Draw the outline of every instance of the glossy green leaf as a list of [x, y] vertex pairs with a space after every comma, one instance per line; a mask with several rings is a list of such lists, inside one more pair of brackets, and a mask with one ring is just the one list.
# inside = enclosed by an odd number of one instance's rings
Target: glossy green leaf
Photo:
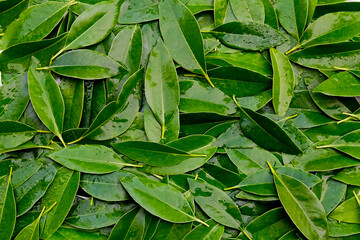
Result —
[[10, 24], [6, 31], [2, 40], [3, 47], [7, 48], [16, 44], [21, 43], [35, 41], [40, 40], [47, 36], [52, 30], [58, 24], [65, 13], [69, 7], [73, 3], [53, 2], [45, 2], [45, 3], [33, 6], [29, 8], [20, 15], [18, 19]]
[[202, 155], [190, 154], [184, 151], [162, 144], [150, 142], [138, 141], [129, 141], [125, 142], [121, 142], [113, 144], [112, 145], [117, 151], [126, 156], [134, 160], [145, 163], [151, 166], [172, 166], [180, 163], [190, 158], [195, 157], [204, 156]]
[[203, 135], [192, 135], [172, 141], [167, 144], [168, 146], [173, 147], [180, 150], [188, 152], [190, 154], [199, 155], [203, 155], [205, 156], [191, 157], [179, 163], [172, 166], [156, 167], [146, 166], [141, 169], [147, 172], [163, 175], [165, 174], [170, 175], [184, 173], [193, 170], [201, 166], [212, 157], [215, 153], [217, 148], [213, 146], [214, 138], [209, 136]]
[[272, 92], [273, 104], [275, 113], [281, 116], [284, 116], [290, 104], [292, 98], [294, 94], [295, 80], [294, 72], [290, 63], [286, 56], [276, 49], [270, 49], [271, 58], [273, 69], [273, 85]]
[[330, 144], [328, 145], [321, 146], [318, 148], [330, 147], [342, 152], [343, 152], [355, 158], [360, 159], [359, 145], [360, 143], [360, 130], [355, 130], [339, 138]]
[[267, 24], [273, 28], [277, 30], [279, 30], [279, 28], [278, 17], [273, 4], [271, 0], [262, 0], [264, 6], [265, 12], [265, 24]]
[[360, 33], [358, 19], [360, 15], [356, 12], [337, 12], [327, 14], [317, 19], [312, 23], [308, 27], [302, 36], [300, 40], [300, 45], [297, 47], [306, 48], [318, 45], [336, 43], [343, 42], [353, 37]]
[[80, 124], [84, 102], [84, 81], [67, 78], [63, 78], [60, 82], [59, 87], [64, 100], [65, 111], [64, 118], [64, 124], [63, 126], [64, 130], [74, 128], [78, 128]]
[[223, 92], [218, 89], [196, 81], [185, 80], [180, 82], [180, 105], [179, 107], [180, 111], [188, 113], [198, 113], [207, 112], [214, 113], [222, 115], [228, 115], [236, 112], [236, 106], [233, 102], [230, 97], [225, 95]]
[[25, 72], [28, 68], [31, 62], [31, 56], [35, 57], [39, 60], [42, 65], [48, 65], [52, 56], [60, 50], [63, 46], [65, 42], [67, 35], [63, 34], [55, 38], [42, 40], [38, 41], [31, 41], [23, 43], [17, 44], [8, 48], [0, 54], [0, 67], [1, 71], [6, 72], [12, 72], [21, 73]]
[[340, 204], [329, 216], [329, 217], [337, 220], [342, 222], [351, 223], [355, 223], [359, 224], [360, 222], [360, 209], [355, 197], [353, 197], [349, 199]]
[[17, 207], [17, 217], [22, 215], [31, 209], [38, 200], [43, 197], [43, 196], [53, 180], [57, 172], [57, 166], [52, 161], [48, 163], [44, 163], [38, 171], [33, 175], [25, 182], [19, 186], [14, 189], [15, 196]]
[[41, 232], [41, 238], [47, 239], [49, 237], [60, 227], [70, 209], [75, 198], [75, 195], [78, 189], [80, 177], [80, 173], [72, 171], [63, 167], [59, 169], [53, 181], [47, 190], [41, 201], [41, 206], [46, 209], [50, 209], [53, 204], [55, 204], [48, 213], [44, 214], [45, 222]]
[[[137, 71], [140, 67], [142, 51], [142, 35], [141, 28], [137, 25], [131, 25], [122, 29], [115, 37], [111, 45], [108, 56], [123, 64], [127, 69], [130, 75]], [[126, 3], [121, 7], [123, 8]]]
[[36, 68], [39, 66], [37, 58], [32, 58], [32, 62], [28, 73], [28, 77], [29, 95], [34, 109], [38, 116], [44, 124], [48, 129], [62, 140], [62, 136], [61, 135], [63, 127], [64, 115], [65, 110], [63, 98], [61, 94], [60, 89], [55, 80], [50, 73], [36, 70]]
[[75, 145], [49, 154], [48, 157], [59, 163], [67, 168], [82, 172], [87, 173], [99, 174], [108, 173], [118, 170], [127, 165], [122, 160], [114, 151], [109, 148], [102, 145]]
[[318, 92], [327, 95], [333, 96], [352, 97], [360, 96], [360, 79], [348, 72], [343, 72], [336, 74], [331, 77], [327, 80], [318, 85], [313, 91], [314, 92]]
[[10, 174], [0, 177], [0, 231], [0, 235], [1, 239], [7, 240], [11, 239], [14, 230], [16, 218], [16, 205], [15, 200], [12, 183], [11, 182], [11, 171]]
[[27, 83], [27, 74], [22, 74], [16, 76], [7, 82], [2, 82], [2, 86], [0, 88], [0, 120], [18, 120], [24, 112], [27, 105], [29, 101], [29, 97]]
[[275, 208], [267, 212], [256, 218], [248, 224], [244, 230], [251, 239], [258, 240], [263, 239], [267, 239], [271, 240], [272, 239], [276, 240], [289, 231], [295, 228], [295, 227], [291, 222], [283, 208]]
[[159, 9], [160, 17], [159, 15], [160, 30], [165, 44], [174, 60], [186, 69], [197, 74], [204, 75], [212, 85], [207, 76], [203, 40], [199, 26], [195, 18], [186, 6], [178, 0], [169, 0], [171, 1], [160, 0], [159, 5]]
[[195, 217], [192, 209], [189, 203], [183, 195], [179, 192], [169, 185], [152, 180], [142, 177], [138, 177], [132, 174], [128, 173], [124, 173], [120, 180], [124, 187], [132, 198], [142, 207], [149, 212], [154, 215], [162, 219], [170, 222], [179, 223], [184, 223], [194, 221], [201, 221]]
[[71, 27], [66, 42], [65, 46], [57, 55], [66, 50], [82, 48], [91, 45], [95, 44], [103, 40], [111, 31], [116, 24], [117, 23], [120, 7], [125, 0], [117, 0], [113, 2], [109, 1], [103, 1], [98, 3], [84, 11], [74, 22]]
[[267, 49], [273, 47], [277, 46], [285, 42], [286, 38], [278, 31], [274, 29], [268, 25], [256, 22], [241, 22], [236, 21], [232, 22], [226, 23], [213, 29], [211, 33], [217, 38], [225, 45], [237, 49], [254, 51]]
[[83, 190], [92, 196], [98, 199], [106, 201], [121, 201], [128, 200], [129, 197], [119, 180], [121, 173], [117, 172], [112, 172], [114, 173], [97, 175], [93, 174], [81, 174], [80, 185]]
[[[237, 121], [236, 123], [232, 123], [230, 127], [220, 135], [219, 135], [214, 143], [214, 146], [225, 148], [250, 148], [256, 146], [256, 144], [246, 137], [244, 136], [242, 131], [241, 130], [240, 125]], [[209, 134], [209, 131], [214, 131], [215, 129], [214, 128], [209, 130], [206, 134]]]
[[144, 73], [144, 69], [142, 68], [129, 77], [124, 84], [121, 91], [115, 104], [110, 103], [100, 112], [83, 137], [85, 136], [88, 138], [96, 140], [105, 140], [113, 138], [120, 135], [126, 131], [134, 120], [138, 112], [141, 105], [142, 98], [143, 78]]
[[29, 239], [32, 240], [39, 240], [40, 222], [40, 220], [44, 212], [45, 208], [43, 208], [43, 209], [36, 220], [21, 230], [17, 236], [16, 235], [15, 240]]
[[52, 240], [66, 240], [70, 238], [78, 239], [95, 240], [106, 240], [108, 236], [105, 234], [100, 232], [94, 231], [88, 232], [90, 231], [85, 231], [74, 228], [67, 226], [62, 226], [49, 238], [47, 239]]
[[360, 185], [359, 176], [360, 176], [359, 169], [358, 167], [353, 167], [351, 168], [347, 168], [343, 170], [339, 173], [334, 176], [333, 179], [337, 180], [350, 185], [354, 185], [358, 186]]
[[214, 25], [217, 26], [224, 24], [226, 22], [224, 22], [225, 20], [229, 4], [229, 0], [214, 0]]
[[9, 24], [19, 17], [19, 16], [22, 12], [24, 10], [28, 7], [29, 3], [29, 0], [17, 0], [15, 1], [3, 1], [4, 5], [0, 7], [1, 8], [0, 17], [0, 28], [3, 31], [7, 28]]
[[278, 14], [280, 23], [288, 33], [299, 40], [304, 30], [307, 23], [309, 4], [310, 0], [279, 0], [278, 3]]
[[359, 234], [360, 230], [360, 226], [357, 224], [352, 224], [340, 222], [333, 220], [329, 219], [329, 236], [334, 237], [342, 237], [349, 236], [357, 234]]
[[281, 174], [277, 174], [274, 169], [270, 168], [273, 174], [274, 181], [278, 194], [280, 200], [288, 215], [300, 231], [309, 239], [328, 239], [328, 224], [326, 218], [326, 214], [324, 209], [320, 202], [313, 192], [310, 191], [306, 185], [292, 177]]
[[158, 19], [159, 17], [159, 13], [158, 4], [156, 0], [148, 0], [142, 1], [132, 0], [128, 0], [124, 2], [124, 3], [121, 7], [119, 18], [119, 23], [122, 24], [128, 24], [141, 23]]
[[214, 221], [213, 220], [209, 220], [205, 222], [209, 225], [209, 227], [203, 226], [205, 225], [200, 225], [196, 227], [186, 235], [183, 239], [184, 240], [190, 240], [194, 239], [201, 240], [220, 240], [222, 235], [224, 231], [224, 226], [220, 225]]
[[[272, 69], [270, 63], [260, 54], [256, 52], [238, 52], [229, 54], [229, 53], [214, 52], [206, 55], [206, 61], [211, 64], [219, 66], [232, 66], [245, 69], [261, 74], [265, 76], [272, 76]], [[256, 80], [254, 77], [254, 81]]]
[[359, 42], [345, 42], [343, 43], [333, 44], [322, 46], [316, 46], [304, 49], [289, 55], [289, 59], [294, 62], [306, 67], [332, 71], [337, 70], [360, 70], [360, 65], [358, 64], [360, 56], [359, 48], [360, 44]]
[[111, 240], [119, 240], [142, 239], [143, 236], [145, 231], [145, 211], [141, 208], [134, 208], [128, 212], [123, 215], [116, 224], [112, 230], [110, 234], [108, 239]]
[[177, 112], [180, 99], [180, 94], [179, 85], [177, 77], [176, 69], [168, 51], [162, 41], [159, 39], [150, 55], [150, 56], [145, 76], [145, 93], [148, 104], [157, 120], [161, 126], [161, 139], [164, 139], [164, 135], [168, 124]]
[[188, 179], [189, 186], [192, 193], [194, 194], [196, 202], [205, 213], [210, 217], [217, 222], [221, 224], [232, 228], [239, 229], [242, 227], [242, 219], [241, 214], [237, 206], [233, 201], [226, 193], [219, 189], [205, 182], [200, 182], [192, 179]]
[[117, 75], [125, 69], [119, 64], [110, 58], [100, 53], [94, 51], [82, 49], [83, 50], [76, 50], [70, 51], [57, 58], [50, 66], [44, 69], [49, 69], [60, 75], [69, 77], [82, 79], [89, 80], [101, 79], [111, 77]]
[[288, 153], [301, 153], [300, 149], [281, 127], [274, 122], [270, 119], [255, 112], [249, 109], [243, 108], [240, 107], [240, 124], [244, 135], [252, 140], [260, 146], [268, 150], [272, 150], [277, 151]]
[[304, 153], [304, 154], [296, 157], [291, 161], [294, 166], [301, 169], [308, 171], [326, 171], [343, 168], [355, 166], [359, 164], [358, 160], [340, 153], [335, 150], [331, 149], [324, 149], [308, 148]]
[[118, 221], [119, 217], [135, 207], [135, 205], [131, 203], [109, 203], [97, 200], [93, 200], [92, 204], [90, 199], [86, 200], [81, 200], [76, 203], [71, 209], [64, 222], [79, 229], [89, 229], [100, 228], [109, 226], [114, 225]]
[[252, 21], [259, 22], [263, 23], [265, 19], [265, 13], [264, 6], [262, 0], [230, 0], [231, 6], [235, 16], [240, 22], [250, 22]]
[[36, 133], [36, 130], [29, 126], [19, 122], [13, 121], [8, 121], [4, 120], [6, 121], [0, 121], [0, 150], [10, 149], [18, 146], [28, 141], [33, 138]]
[[168, 239], [181, 240], [190, 230], [192, 226], [192, 223], [187, 223], [183, 224], [173, 223], [165, 221], [160, 220], [155, 231], [151, 237], [151, 239], [164, 240]]

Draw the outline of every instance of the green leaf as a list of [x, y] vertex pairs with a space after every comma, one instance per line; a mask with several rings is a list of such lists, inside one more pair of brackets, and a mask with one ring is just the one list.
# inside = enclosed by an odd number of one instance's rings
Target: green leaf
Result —
[[360, 209], [357, 201], [355, 197], [353, 197], [349, 199], [340, 204], [329, 216], [329, 217], [342, 222], [359, 224], [360, 222]]
[[220, 240], [224, 232], [224, 226], [220, 225], [214, 221], [210, 219], [205, 222], [210, 226], [208, 227], [207, 227], [203, 225], [199, 225], [197, 226], [187, 234], [186, 235], [183, 239], [184, 240], [191, 240], [195, 239], [200, 240]]
[[114, 151], [109, 148], [102, 145], [75, 145], [49, 154], [48, 157], [49, 157], [60, 164], [70, 169], [86, 173], [101, 174], [113, 172], [120, 169], [126, 165], [118, 155]]
[[114, 2], [106, 1], [100, 2], [89, 8], [80, 14], [80, 16], [76, 18], [69, 31], [68, 37], [66, 41], [65, 47], [53, 57], [53, 59], [64, 51], [68, 50], [81, 48], [95, 44], [104, 40], [111, 31], [116, 24], [117, 23], [120, 7], [125, 0], [115, 0]]
[[94, 140], [105, 140], [113, 138], [120, 135], [126, 131], [134, 120], [141, 106], [142, 97], [143, 81], [144, 69], [142, 68], [129, 77], [124, 84], [115, 104], [109, 104], [98, 114], [96, 118], [87, 131], [83, 136]]
[[190, 154], [184, 151], [165, 145], [157, 143], [141, 141], [128, 141], [111, 144], [117, 151], [133, 160], [140, 162], [143, 162], [149, 165], [161, 167], [166, 166], [172, 166], [180, 163], [191, 158], [200, 156], [204, 157], [206, 156], [194, 154]]
[[65, 112], [64, 101], [60, 91], [60, 89], [55, 80], [49, 72], [38, 71], [35, 69], [39, 66], [39, 62], [36, 58], [32, 58], [32, 62], [30, 68], [28, 72], [28, 77], [29, 95], [33, 106], [36, 113], [41, 120], [48, 129], [58, 137], [62, 140], [61, 134], [63, 129], [64, 113]]
[[249, 223], [244, 230], [252, 239], [261, 239], [276, 240], [278, 239], [289, 231], [295, 228], [295, 227], [291, 222], [283, 208], [275, 208], [271, 210], [266, 212]]
[[50, 211], [44, 214], [45, 223], [43, 227], [42, 226], [41, 238], [46, 239], [50, 237], [54, 233], [55, 233], [65, 219], [72, 205], [75, 198], [76, 193], [78, 189], [80, 178], [80, 173], [72, 171], [64, 167], [59, 169], [53, 181], [50, 185], [45, 194], [41, 200], [41, 206], [48, 210], [52, 205], [53, 207]]
[[[122, 29], [115, 37], [111, 45], [108, 56], [123, 64], [127, 69], [130, 75], [137, 71], [140, 67], [142, 51], [142, 35], [141, 28], [137, 25], [131, 25]], [[126, 5], [124, 3], [123, 7]]]
[[252, 51], [263, 50], [273, 47], [277, 46], [285, 42], [286, 38], [278, 31], [274, 29], [268, 25], [256, 22], [241, 22], [236, 21], [232, 22], [226, 23], [213, 29], [211, 33], [217, 38], [225, 45], [229, 47], [244, 50], [248, 50]]
[[307, 27], [306, 31], [305, 31], [300, 40], [300, 45], [297, 47], [306, 48], [318, 45], [327, 44], [338, 43], [346, 41], [360, 33], [360, 29], [359, 28], [360, 24], [358, 20], [360, 16], [359, 12], [336, 12], [327, 14], [317, 19]]
[[219, 189], [205, 182], [201, 182], [188, 178], [188, 181], [191, 191], [194, 195], [196, 202], [205, 213], [214, 220], [221, 224], [231, 228], [241, 229], [242, 225], [242, 219], [241, 214], [237, 206], [234, 202], [226, 193]]
[[129, 196], [121, 184], [119, 180], [121, 173], [119, 171], [108, 174], [95, 175], [91, 174], [81, 174], [80, 185], [83, 190], [92, 196], [98, 199], [106, 201], [121, 201], [128, 200]]
[[240, 125], [245, 136], [252, 140], [261, 147], [262, 147], [268, 150], [278, 151], [291, 154], [298, 153], [302, 152], [298, 146], [294, 142], [281, 127], [270, 119], [251, 110], [238, 106], [240, 109]]
[[194, 221], [202, 222], [195, 217], [193, 211], [185, 197], [179, 192], [169, 185], [142, 177], [138, 177], [129, 173], [124, 173], [120, 180], [124, 187], [132, 198], [136, 202], [142, 207], [153, 215], [170, 222], [179, 223], [184, 223]]
[[142, 239], [145, 231], [145, 213], [144, 209], [140, 208], [133, 208], [133, 209], [126, 213], [121, 217], [113, 228], [109, 236], [108, 240], [121, 240]]
[[64, 118], [64, 124], [63, 126], [64, 130], [74, 128], [78, 128], [80, 124], [81, 120], [84, 102], [84, 81], [80, 80], [73, 79], [67, 78], [63, 78], [60, 82], [59, 86], [64, 100], [65, 111]]
[[278, 0], [278, 14], [280, 23], [286, 31], [298, 40], [299, 40], [302, 35], [307, 23], [308, 17], [309, 4], [310, 0]]
[[79, 229], [94, 229], [101, 228], [113, 225], [116, 223], [120, 216], [124, 214], [136, 206], [132, 203], [111, 203], [95, 200], [91, 203], [90, 199], [86, 200], [79, 200], [71, 209], [64, 222]]
[[193, 156], [179, 163], [172, 166], [156, 167], [148, 166], [144, 166], [141, 170], [151, 173], [156, 174], [165, 175], [172, 175], [179, 174], [191, 171], [201, 166], [211, 158], [215, 154], [217, 147], [213, 146], [214, 138], [210, 136], [204, 135], [193, 135], [185, 137], [172, 141], [167, 144], [168, 146], [173, 147], [180, 150], [188, 152], [189, 154], [198, 155], [197, 157]]
[[274, 181], [278, 194], [280, 200], [288, 215], [300, 231], [309, 239], [328, 239], [328, 224], [326, 218], [326, 214], [324, 209], [320, 202], [313, 192], [310, 191], [306, 185], [292, 177], [281, 174], [277, 174], [270, 164], [269, 165], [273, 174]]
[[15, 240], [29, 239], [30, 240], [39, 240], [40, 222], [40, 220], [44, 212], [45, 208], [43, 208], [37, 219], [33, 222], [21, 230], [17, 236], [16, 235]]
[[26, 181], [22, 184], [14, 189], [17, 207], [17, 215], [18, 217], [24, 214], [31, 209], [38, 200], [42, 198], [49, 186], [53, 180], [57, 172], [57, 167], [54, 162], [49, 162], [43, 164], [39, 170]]
[[180, 104], [179, 108], [181, 112], [192, 113], [202, 113], [206, 112], [210, 113], [214, 113], [222, 115], [227, 115], [235, 113], [236, 109], [236, 106], [233, 102], [230, 97], [224, 94], [223, 92], [216, 88], [213, 88], [197, 81], [183, 80], [185, 81], [180, 81]]
[[350, 185], [360, 186], [360, 183], [359, 178], [360, 174], [359, 167], [353, 167], [351, 168], [347, 168], [343, 170], [337, 174], [333, 177], [332, 178], [334, 179]]
[[73, 2], [69, 3], [57, 2], [45, 2], [45, 3], [33, 6], [29, 8], [22, 13], [17, 20], [12, 22], [7, 29], [2, 39], [3, 48], [7, 48], [16, 44], [21, 43], [41, 40], [42, 39], [47, 36], [60, 21], [69, 7]]
[[264, 5], [262, 1], [263, 0], [230, 0], [231, 6], [235, 16], [236, 17], [238, 21], [243, 22], [251, 22], [251, 21], [263, 23], [265, 19], [265, 14]]
[[178, 0], [161, 0], [159, 3], [159, 9], [160, 17], [159, 15], [160, 30], [165, 44], [174, 60], [187, 70], [197, 74], [204, 75], [209, 83], [213, 86], [206, 72], [206, 66], [204, 48], [202, 35], [201, 35], [199, 26], [195, 18], [186, 6]]
[[13, 187], [11, 183], [11, 173], [12, 169], [10, 167], [10, 172], [8, 176], [7, 175], [0, 177], [0, 235], [1, 239], [8, 240], [10, 240], [14, 230], [16, 218], [16, 206], [14, 194], [13, 189]]
[[89, 80], [93, 80], [107, 78], [117, 75], [121, 72], [126, 70], [122, 66], [109, 57], [97, 52], [84, 49], [76, 50], [70, 51], [57, 58], [49, 67], [45, 67], [44, 69], [49, 69], [60, 75], [69, 77], [82, 79]]
[[273, 28], [277, 30], [279, 30], [279, 26], [277, 14], [274, 8], [274, 6], [271, 0], [262, 0], [264, 6], [265, 12], [265, 24], [267, 24]]
[[48, 65], [52, 56], [60, 50], [63, 46], [68, 35], [64, 34], [57, 37], [50, 39], [46, 39], [38, 41], [31, 41], [14, 45], [10, 47], [3, 51], [0, 55], [0, 68], [2, 72], [21, 73], [25, 72], [28, 69], [31, 62], [31, 56], [35, 57], [39, 60], [42, 65]]
[[154, 20], [156, 20], [159, 18], [159, 14], [158, 3], [156, 0], [145, 0], [141, 1], [133, 0], [127, 0], [122, 6], [120, 12], [119, 19], [119, 23], [122, 24], [127, 24], [142, 23]]
[[360, 43], [358, 42], [345, 42], [343, 43], [333, 44], [321, 46], [316, 46], [305, 49], [294, 53], [289, 55], [289, 59], [294, 62], [306, 67], [332, 71], [337, 70], [360, 70], [360, 64], [358, 64], [358, 60], [360, 57], [360, 49], [359, 51]]
[[0, 150], [2, 150], [14, 148], [28, 141], [34, 137], [36, 133], [36, 130], [29, 126], [19, 122], [13, 121], [8, 121], [4, 120], [6, 121], [0, 121]]
[[318, 85], [313, 91], [314, 92], [318, 92], [327, 95], [331, 96], [352, 97], [360, 96], [360, 79], [356, 77], [352, 74], [348, 72], [342, 72], [332, 76], [327, 80]]
[[58, 231], [53, 234], [50, 238], [47, 239], [52, 240], [65, 240], [73, 238], [73, 239], [100, 240], [107, 240], [108, 235], [105, 234], [98, 231], [90, 231], [92, 232], [81, 230], [67, 226], [63, 226], [58, 229]]
[[225, 20], [229, 4], [229, 0], [214, 0], [214, 25], [217, 26], [221, 25], [225, 23]]
[[271, 65], [260, 53], [254, 52], [242, 52], [230, 53], [212, 52], [206, 55], [206, 59], [207, 63], [219, 66], [232, 66], [252, 71], [260, 74], [264, 76], [272, 76], [272, 70]]
[[192, 226], [192, 223], [178, 224], [165, 221], [163, 221], [159, 219], [159, 222], [157, 222], [156, 228], [154, 233], [152, 233], [151, 239], [164, 240], [170, 239], [177, 240], [182, 240], [185, 235], [189, 232]]
[[26, 9], [27, 8], [29, 4], [29, 0], [17, 0], [15, 1], [3, 1], [3, 4], [4, 2], [6, 6], [1, 6], [0, 9], [1, 9], [0, 16], [0, 24], [1, 22], [0, 28], [2, 31], [6, 30], [6, 29], [11, 22], [18, 18], [22, 11]]
[[161, 40], [158, 40], [152, 52], [151, 52], [145, 76], [145, 93], [148, 104], [157, 120], [161, 126], [161, 139], [164, 139], [164, 135], [166, 130], [166, 127], [178, 111], [178, 108], [180, 100], [180, 93], [176, 70], [175, 66], [165, 46]]
[[325, 148], [330, 147], [347, 154], [355, 158], [360, 159], [360, 154], [359, 150], [360, 142], [360, 130], [357, 130], [350, 132], [339, 138], [330, 144], [328, 145], [319, 146], [318, 148]]
[[271, 58], [273, 69], [273, 83], [272, 94], [274, 110], [277, 115], [284, 116], [288, 109], [292, 98], [294, 94], [295, 78], [293, 70], [291, 64], [287, 58], [279, 51], [274, 48], [270, 49]]

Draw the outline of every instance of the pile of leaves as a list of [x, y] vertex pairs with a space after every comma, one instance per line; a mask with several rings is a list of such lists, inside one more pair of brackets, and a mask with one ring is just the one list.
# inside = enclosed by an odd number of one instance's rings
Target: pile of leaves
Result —
[[0, 64], [1, 75], [0, 102], [0, 239], [99, 240], [162, 240], [275, 239], [287, 240], [298, 239], [360, 239], [360, 102], [360, 3], [337, 0], [197, 0], [127, 0], [101, 1], [92, 0], [66, 1], [26, 0], [1, 0], [0, 5], [1, 45]]

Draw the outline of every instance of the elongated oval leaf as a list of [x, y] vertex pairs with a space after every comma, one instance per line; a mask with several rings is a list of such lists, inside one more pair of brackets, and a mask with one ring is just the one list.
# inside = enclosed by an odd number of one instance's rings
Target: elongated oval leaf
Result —
[[94, 51], [82, 49], [83, 50], [76, 50], [68, 52], [57, 58], [50, 66], [45, 68], [51, 70], [58, 74], [69, 77], [83, 79], [88, 80], [101, 79], [111, 77], [119, 74], [121, 71], [126, 71], [122, 66], [110, 58], [100, 53]]
[[230, 22], [217, 27], [210, 32], [223, 43], [223, 44], [233, 48], [245, 50], [249, 50], [253, 51], [262, 50], [277, 46], [281, 44], [286, 40], [284, 36], [279, 32], [268, 25], [255, 22], [243, 22], [233, 21], [235, 22]]
[[41, 233], [41, 238], [47, 239], [49, 237], [60, 227], [71, 207], [75, 198], [76, 193], [78, 189], [80, 178], [80, 173], [72, 171], [64, 167], [59, 169], [53, 181], [47, 190], [41, 201], [41, 206], [46, 209], [50, 209], [53, 204], [55, 204], [51, 210], [51, 211], [45, 214], [43, 218], [46, 218], [44, 226]]
[[227, 194], [221, 190], [205, 182], [201, 182], [188, 178], [190, 189], [194, 196], [196, 202], [206, 214], [216, 221], [223, 225], [233, 228], [238, 229], [242, 228], [242, 219], [241, 214], [238, 208], [231, 198]]
[[75, 146], [68, 147], [58, 151], [54, 152], [48, 155], [52, 159], [66, 167], [81, 172], [98, 174], [109, 173], [121, 169], [125, 164], [119, 156], [111, 149], [101, 145], [77, 145]]
[[241, 22], [251, 22], [251, 21], [263, 23], [265, 19], [265, 14], [264, 5], [262, 1], [263, 0], [230, 0], [231, 6], [233, 10], [235, 17]]
[[19, 122], [13, 121], [0, 121], [0, 148], [1, 150], [10, 149], [18, 146], [28, 141], [35, 136], [36, 132], [36, 130], [29, 126]]
[[186, 6], [178, 0], [160, 0], [159, 5], [159, 9], [160, 17], [159, 15], [160, 30], [164, 40], [164, 42], [174, 60], [184, 68], [190, 71], [207, 77], [204, 48], [203, 41], [199, 26], [195, 18]]
[[7, 48], [18, 43], [34, 41], [40, 40], [47, 36], [52, 30], [58, 24], [70, 5], [70, 3], [56, 2], [45, 2], [45, 3], [33, 6], [29, 8], [21, 14], [19, 18], [10, 25], [7, 29], [2, 39], [3, 47]]
[[313, 91], [313, 92], [317, 92], [322, 93], [326, 95], [332, 96], [353, 97], [360, 96], [360, 79], [356, 77], [352, 74], [348, 72], [342, 72], [337, 74], [336, 74], [331, 77], [327, 80], [318, 85]]
[[171, 166], [198, 155], [192, 155], [184, 151], [165, 145], [157, 143], [148, 142], [140, 141], [127, 141], [125, 142], [121, 142], [113, 144], [112, 145], [116, 150], [128, 157], [134, 160], [145, 163], [152, 166]]
[[224, 226], [220, 225], [214, 221], [213, 220], [209, 220], [205, 222], [209, 225], [209, 227], [203, 226], [205, 225], [200, 225], [196, 227], [186, 235], [183, 239], [184, 240], [190, 240], [194, 239], [201, 240], [217, 240], [221, 239], [221, 237], [224, 231]]
[[120, 180], [124, 187], [132, 198], [141, 206], [146, 210], [152, 214], [165, 220], [176, 223], [184, 223], [194, 221], [200, 221], [195, 217], [192, 209], [189, 203], [183, 195], [179, 192], [169, 185], [145, 178], [136, 176], [132, 174], [128, 173], [124, 173]]
[[37, 58], [32, 58], [32, 62], [30, 68], [28, 72], [28, 76], [29, 94], [34, 109], [38, 116], [44, 124], [48, 129], [62, 140], [61, 133], [62, 133], [64, 116], [65, 107], [64, 106], [64, 101], [60, 91], [60, 89], [55, 80], [49, 72], [39, 71], [35, 69], [39, 66]]
[[273, 174], [274, 181], [278, 194], [280, 200], [288, 215], [300, 231], [309, 239], [328, 239], [328, 225], [324, 208], [314, 193], [310, 191], [306, 185], [292, 177], [281, 174], [277, 174], [270, 164], [271, 170]]
[[16, 217], [16, 206], [14, 194], [13, 189], [11, 182], [11, 172], [7, 177], [7, 175], [0, 177], [0, 235], [1, 239], [7, 240], [11, 239], [14, 230]]
[[279, 51], [274, 48], [270, 49], [271, 58], [273, 69], [273, 86], [272, 90], [273, 104], [275, 111], [275, 113], [281, 116], [285, 115], [290, 104], [292, 98], [294, 94], [295, 80], [294, 72], [290, 63], [286, 56], [285, 56]]
[[354, 197], [345, 201], [338, 206], [329, 216], [329, 217], [337, 220], [342, 222], [351, 223], [355, 223], [359, 224], [360, 222], [360, 210], [359, 205], [355, 197]]
[[149, 61], [145, 76], [145, 92], [147, 101], [154, 115], [161, 126], [162, 130], [161, 136], [164, 138], [164, 134], [166, 130], [166, 126], [171, 120], [177, 111], [180, 100], [180, 93], [176, 70], [173, 62], [165, 46], [161, 40], [158, 41], [150, 55]]

